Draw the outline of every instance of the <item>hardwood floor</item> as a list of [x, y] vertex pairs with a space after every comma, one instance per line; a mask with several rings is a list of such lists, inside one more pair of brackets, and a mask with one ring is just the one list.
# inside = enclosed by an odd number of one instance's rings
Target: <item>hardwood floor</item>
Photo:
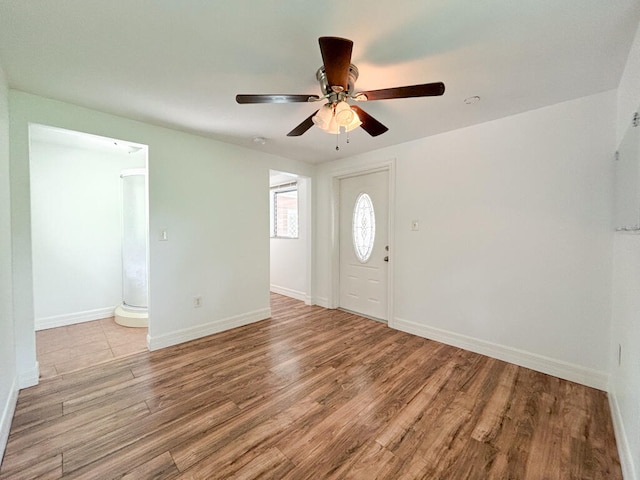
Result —
[[21, 391], [0, 475], [2, 479], [42, 478], [129, 479], [338, 479], [622, 479], [606, 393], [388, 328], [384, 324], [344, 312], [311, 307], [279, 295], [272, 295], [273, 318], [163, 350], [142, 353], [44, 380], [37, 386]]

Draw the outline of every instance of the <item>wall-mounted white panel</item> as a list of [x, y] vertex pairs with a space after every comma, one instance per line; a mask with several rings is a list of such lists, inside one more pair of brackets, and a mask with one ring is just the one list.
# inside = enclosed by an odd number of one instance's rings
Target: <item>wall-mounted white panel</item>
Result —
[[[613, 296], [610, 356], [610, 367], [609, 398], [612, 405], [614, 424], [624, 479], [638, 480], [640, 473], [640, 370], [638, 366], [640, 362], [640, 237], [616, 233], [613, 252]], [[639, 27], [630, 50], [626, 66], [617, 91], [617, 137], [620, 142], [618, 148], [624, 151], [632, 118], [640, 103], [640, 27]], [[631, 148], [638, 148], [635, 143]]]
[[614, 227], [620, 231], [634, 231], [640, 234], [640, 118], [630, 124], [616, 153], [615, 160], [615, 204]]

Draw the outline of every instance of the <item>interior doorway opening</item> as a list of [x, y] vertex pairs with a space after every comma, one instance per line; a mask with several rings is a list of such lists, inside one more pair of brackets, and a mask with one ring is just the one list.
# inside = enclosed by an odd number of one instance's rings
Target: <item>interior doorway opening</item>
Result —
[[[115, 324], [116, 308], [123, 305], [128, 284], [139, 283], [138, 307], [148, 307], [148, 179], [146, 174], [148, 163], [148, 146], [140, 144], [42, 125], [29, 125], [29, 143], [33, 281], [36, 352], [42, 377], [52, 376], [147, 348], [148, 321], [138, 325], [142, 328], [130, 328]], [[132, 201], [137, 204], [138, 258], [133, 266], [126, 258], [125, 233]], [[134, 196], [123, 181], [133, 170], [138, 174], [136, 191]], [[133, 270], [136, 278], [131, 278]]]
[[270, 240], [270, 291], [303, 301], [307, 304], [312, 304], [311, 291], [311, 178], [287, 172], [271, 170], [269, 177]]

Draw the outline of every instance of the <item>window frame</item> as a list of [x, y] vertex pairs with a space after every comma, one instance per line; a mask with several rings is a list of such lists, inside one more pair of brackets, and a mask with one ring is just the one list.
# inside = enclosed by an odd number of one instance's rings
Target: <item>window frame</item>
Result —
[[[270, 238], [283, 239], [300, 239], [299, 224], [299, 185], [297, 181], [282, 184], [276, 185], [270, 187], [270, 219], [271, 223], [270, 228]], [[295, 220], [296, 224], [296, 236], [278, 234], [278, 204], [277, 199], [280, 194], [290, 193], [291, 192], [296, 192], [296, 198], [295, 202], [296, 206], [295, 212], [296, 212]]]
[[[376, 226], [376, 221], [375, 208], [372, 197], [366, 192], [362, 191], [357, 196], [354, 205], [352, 214], [351, 237], [354, 253], [358, 261], [362, 264], [368, 263], [371, 258], [375, 246]], [[370, 234], [368, 236], [371, 238], [364, 254], [359, 247], [361, 243], [357, 241], [356, 230], [360, 231], [356, 221], [361, 210], [361, 203], [365, 203], [369, 210], [369, 218], [371, 221], [369, 227]]]

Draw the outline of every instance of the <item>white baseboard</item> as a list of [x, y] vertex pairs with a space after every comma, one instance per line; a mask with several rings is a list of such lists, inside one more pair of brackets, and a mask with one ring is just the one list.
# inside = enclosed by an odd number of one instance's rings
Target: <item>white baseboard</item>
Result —
[[606, 373], [590, 369], [574, 364], [506, 346], [423, 325], [396, 317], [391, 327], [426, 338], [481, 354], [554, 376], [578, 383], [601, 390], [606, 391], [608, 386], [608, 377]]
[[21, 389], [26, 388], [37, 385], [39, 382], [39, 363], [36, 361], [34, 366], [31, 368], [18, 374], [18, 387]]
[[90, 321], [111, 317], [114, 315], [115, 306], [79, 312], [42, 318], [35, 318], [35, 330], [37, 331], [80, 323]]
[[629, 446], [628, 439], [624, 426], [621, 413], [615, 392], [611, 389], [608, 393], [608, 397], [615, 435], [618, 452], [620, 459], [623, 476], [624, 479], [631, 480], [638, 480], [633, 462], [633, 456]]
[[279, 294], [293, 298], [302, 301], [306, 301], [307, 297], [306, 293], [299, 291], [271, 284], [270, 287], [270, 291]]
[[18, 394], [18, 381], [17, 377], [14, 377], [6, 402], [2, 409], [2, 415], [0, 419], [0, 464], [2, 461], [8, 440], [11, 425], [17, 402]]
[[233, 328], [242, 326], [271, 317], [271, 308], [266, 308], [258, 310], [201, 325], [176, 331], [158, 336], [148, 336], [148, 346], [151, 351], [193, 340]]

